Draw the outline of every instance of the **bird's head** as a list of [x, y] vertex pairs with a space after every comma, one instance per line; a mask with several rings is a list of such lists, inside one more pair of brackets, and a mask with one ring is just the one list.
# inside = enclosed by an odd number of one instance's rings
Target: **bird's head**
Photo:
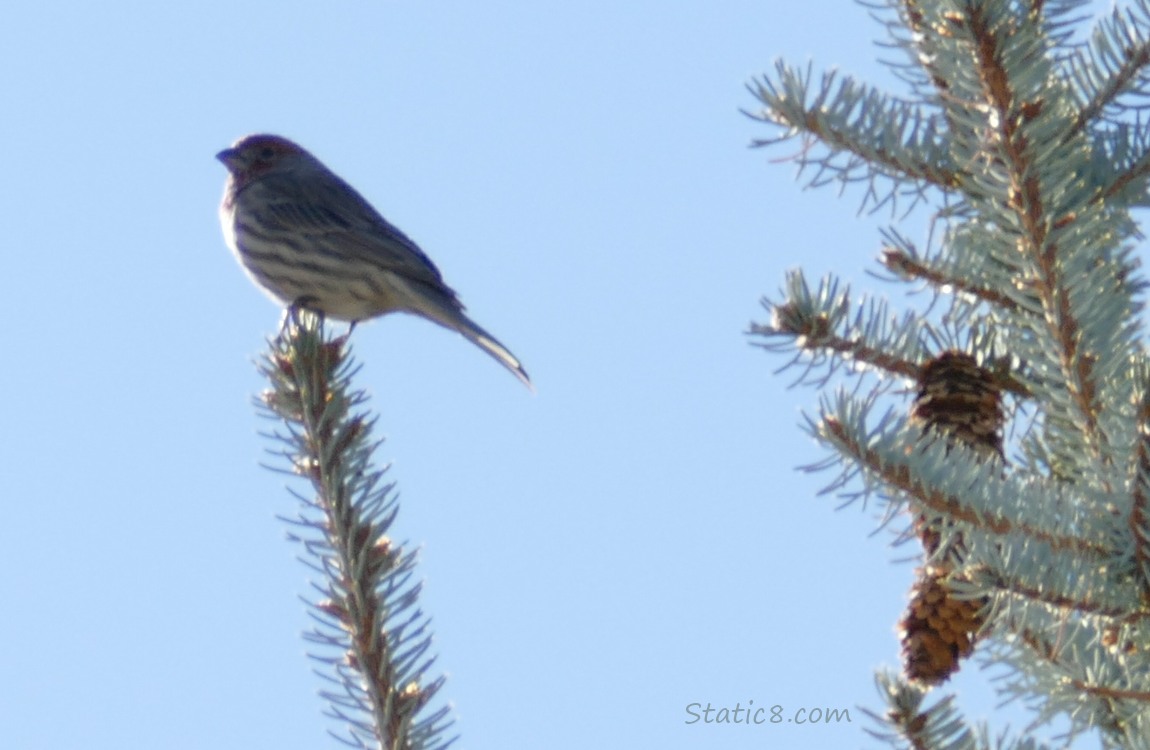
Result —
[[242, 137], [230, 147], [219, 152], [216, 156], [226, 167], [236, 182], [242, 185], [270, 171], [287, 167], [298, 161], [311, 159], [310, 155], [301, 147], [289, 140], [280, 136], [265, 134], [257, 134]]

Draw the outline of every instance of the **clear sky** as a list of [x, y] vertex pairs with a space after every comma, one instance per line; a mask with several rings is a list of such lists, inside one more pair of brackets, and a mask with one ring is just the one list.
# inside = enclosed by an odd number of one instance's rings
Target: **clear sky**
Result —
[[[720, 1], [535, 3], [449, 1], [14, 3], [0, 29], [2, 122], [8, 178], [0, 182], [4, 219], [3, 495], [0, 642], [0, 746], [7, 748], [335, 748], [300, 633], [311, 625], [300, 601], [309, 578], [276, 515], [296, 512], [282, 477], [259, 467], [269, 443], [250, 402], [264, 385], [253, 366], [280, 313], [243, 275], [223, 243], [215, 212], [226, 173], [212, 155], [247, 132], [278, 132], [310, 148], [426, 250], [476, 318], [521, 357], [539, 389], [536, 396], [464, 339], [415, 318], [390, 317], [357, 328], [353, 345], [402, 504], [393, 536], [421, 547], [426, 610], [464, 748], [730, 748], [875, 746], [860, 706], [881, 709], [872, 673], [897, 662], [895, 627], [914, 568], [875, 526], [877, 506], [844, 508], [816, 491], [833, 476], [795, 470], [825, 456], [797, 426], [817, 391], [787, 388], [795, 373], [774, 374], [784, 360], [750, 346], [745, 331], [794, 265], [816, 278], [832, 270], [907, 307], [928, 302], [869, 278], [888, 216], [857, 216], [860, 191], [802, 190], [786, 157], [798, 144], [767, 152], [746, 147], [771, 131], [738, 113], [757, 104], [743, 86], [781, 57], [899, 87], [876, 61], [881, 28], [853, 3]], [[689, 704], [750, 705], [799, 709], [850, 709], [850, 724], [690, 725]], [[974, 718], [994, 713], [987, 674], [969, 662], [956, 684]], [[923, 239], [921, 215], [903, 228]]]

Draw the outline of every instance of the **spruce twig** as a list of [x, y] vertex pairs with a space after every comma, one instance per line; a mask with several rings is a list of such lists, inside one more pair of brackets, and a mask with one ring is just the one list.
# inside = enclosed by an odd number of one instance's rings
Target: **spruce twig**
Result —
[[304, 638], [316, 648], [309, 656], [324, 667], [317, 672], [332, 685], [320, 693], [328, 702], [328, 715], [344, 724], [345, 732], [333, 735], [352, 747], [440, 750], [455, 740], [445, 734], [452, 723], [447, 705], [432, 710], [428, 705], [443, 684], [443, 677], [428, 676], [431, 668], [429, 620], [418, 607], [419, 583], [412, 583], [417, 554], [390, 539], [387, 533], [399, 510], [393, 483], [383, 482], [386, 467], [376, 469], [371, 457], [381, 441], [371, 438], [375, 419], [362, 409], [366, 396], [350, 383], [357, 370], [345, 337], [334, 338], [325, 332], [322, 320], [307, 311], [291, 311], [259, 366], [271, 387], [259, 399], [259, 406], [281, 425], [267, 436], [283, 446], [269, 453], [287, 461], [290, 472], [309, 482], [312, 496], [292, 491], [302, 506], [296, 518], [282, 518], [291, 526], [290, 538], [303, 546], [303, 561], [321, 577], [313, 585], [322, 598], [306, 602], [317, 625]]

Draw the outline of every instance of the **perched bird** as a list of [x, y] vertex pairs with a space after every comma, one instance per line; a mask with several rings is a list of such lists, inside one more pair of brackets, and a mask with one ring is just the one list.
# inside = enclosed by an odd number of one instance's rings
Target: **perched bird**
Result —
[[338, 320], [354, 322], [397, 311], [416, 314], [463, 335], [501, 363], [529, 387], [531, 383], [520, 361], [501, 343], [466, 315], [456, 293], [444, 283], [440, 271], [415, 243], [381, 216], [360, 194], [306, 150], [283, 137], [261, 134], [246, 136], [216, 155], [229, 172], [219, 213], [225, 239], [247, 273], [264, 290], [283, 304], [300, 306]]

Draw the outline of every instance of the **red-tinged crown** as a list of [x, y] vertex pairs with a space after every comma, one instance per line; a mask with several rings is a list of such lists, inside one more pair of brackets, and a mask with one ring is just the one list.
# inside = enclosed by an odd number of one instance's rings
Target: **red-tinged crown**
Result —
[[220, 151], [216, 156], [228, 169], [241, 186], [253, 177], [271, 170], [286, 157], [307, 153], [302, 147], [283, 137], [269, 134], [253, 134], [237, 140], [230, 148]]

